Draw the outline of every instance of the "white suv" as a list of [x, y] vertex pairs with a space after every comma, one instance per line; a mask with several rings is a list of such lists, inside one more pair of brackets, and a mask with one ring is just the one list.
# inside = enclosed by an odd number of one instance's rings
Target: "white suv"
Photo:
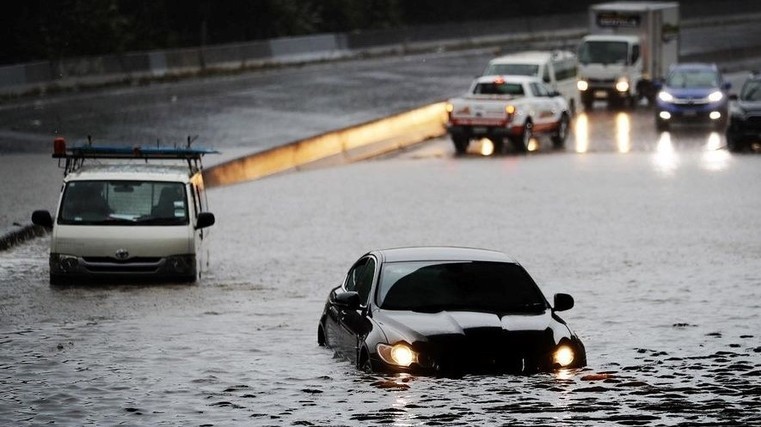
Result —
[[185, 148], [156, 148], [150, 149], [83, 146], [66, 149], [64, 140], [58, 138], [54, 145], [54, 157], [65, 160], [64, 179], [55, 219], [46, 210], [35, 211], [31, 217], [34, 224], [52, 228], [50, 256], [50, 283], [56, 285], [94, 278], [137, 278], [189, 282], [195, 282], [208, 260], [202, 244], [208, 236], [206, 228], [214, 224], [215, 216], [207, 211], [200, 161], [202, 155], [214, 152], [210, 150]]

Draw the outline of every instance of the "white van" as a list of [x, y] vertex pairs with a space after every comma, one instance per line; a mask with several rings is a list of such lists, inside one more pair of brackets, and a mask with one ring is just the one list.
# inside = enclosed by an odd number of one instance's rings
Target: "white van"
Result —
[[497, 57], [489, 61], [483, 75], [518, 75], [539, 77], [565, 98], [569, 106], [570, 114], [574, 115], [580, 103], [579, 95], [576, 84], [578, 65], [576, 54], [571, 51], [526, 51]]
[[31, 217], [34, 224], [52, 228], [49, 263], [50, 267], [50, 283], [54, 285], [70, 284], [89, 279], [102, 278], [156, 279], [164, 281], [194, 282], [205, 266], [208, 257], [203, 243], [208, 236], [207, 228], [215, 223], [214, 215], [206, 211], [206, 200], [201, 171], [201, 156], [215, 151], [202, 149], [172, 148], [97, 147], [89, 145], [66, 149], [64, 139], [56, 138], [53, 157], [65, 163], [63, 184], [54, 220], [48, 211], [35, 211]]

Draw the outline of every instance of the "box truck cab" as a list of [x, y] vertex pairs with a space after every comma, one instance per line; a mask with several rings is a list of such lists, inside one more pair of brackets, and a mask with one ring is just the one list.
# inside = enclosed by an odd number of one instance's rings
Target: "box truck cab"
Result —
[[556, 50], [554, 51], [527, 51], [500, 56], [490, 60], [482, 75], [487, 76], [494, 75], [531, 76], [540, 78], [553, 89], [563, 96], [568, 104], [570, 113], [574, 115], [580, 103], [580, 99], [576, 84], [578, 64], [575, 52]]
[[646, 98], [652, 106], [657, 91], [656, 84], [667, 75], [670, 66], [678, 61], [679, 21], [679, 4], [675, 2], [610, 2], [591, 6], [589, 10], [590, 34], [583, 38], [578, 48], [579, 74], [577, 85], [583, 105], [587, 109], [591, 108], [595, 100], [604, 100], [610, 104], [634, 106], [641, 99]]
[[47, 211], [35, 211], [31, 217], [34, 224], [52, 228], [49, 261], [51, 285], [62, 285], [95, 279], [145, 279], [179, 282], [194, 282], [206, 266], [208, 255], [204, 242], [208, 237], [208, 227], [215, 223], [214, 215], [208, 211], [200, 164], [201, 156], [214, 151], [202, 149], [172, 148], [97, 147], [88, 145], [66, 149], [63, 139], [56, 139], [53, 157], [64, 163], [64, 177], [55, 218]]

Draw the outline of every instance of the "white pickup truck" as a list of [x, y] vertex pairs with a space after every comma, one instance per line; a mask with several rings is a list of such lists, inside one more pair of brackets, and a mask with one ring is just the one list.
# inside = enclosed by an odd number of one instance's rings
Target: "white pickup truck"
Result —
[[562, 96], [535, 76], [481, 76], [472, 83], [469, 92], [462, 97], [450, 99], [446, 105], [448, 116], [447, 131], [451, 136], [457, 154], [464, 154], [472, 139], [488, 138], [494, 145], [494, 152], [498, 154], [504, 151], [505, 139], [509, 140], [519, 152], [527, 151], [532, 138], [541, 135], [550, 135], [554, 147], [559, 148], [563, 147], [568, 134], [570, 122], [570, 114], [567, 102]]

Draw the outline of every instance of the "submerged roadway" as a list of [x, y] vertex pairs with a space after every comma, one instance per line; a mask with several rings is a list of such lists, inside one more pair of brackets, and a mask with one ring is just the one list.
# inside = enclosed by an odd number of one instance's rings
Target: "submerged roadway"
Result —
[[[47, 237], [35, 238], [0, 255], [0, 424], [285, 425], [344, 425], [539, 424], [630, 425], [761, 424], [761, 351], [758, 315], [761, 305], [761, 155], [728, 153], [723, 135], [706, 128], [687, 127], [656, 133], [652, 110], [614, 111], [599, 105], [575, 118], [565, 150], [552, 150], [546, 142], [527, 155], [482, 156], [478, 143], [467, 156], [455, 157], [449, 140], [439, 139], [382, 158], [341, 167], [285, 174], [208, 191], [217, 222], [210, 233], [211, 271], [195, 285], [111, 285], [59, 288], [47, 284]], [[491, 53], [463, 52], [311, 66], [246, 75], [61, 96], [2, 105], [2, 221], [25, 221], [32, 208], [54, 208], [61, 176], [49, 154], [51, 130], [76, 138], [87, 133], [104, 140], [183, 140], [185, 134], [201, 134], [199, 145], [216, 146], [230, 157], [461, 93]], [[460, 379], [377, 377], [360, 373], [316, 344], [316, 327], [325, 298], [357, 257], [373, 248], [426, 244], [485, 247], [504, 251], [521, 261], [546, 293], [570, 292], [577, 306], [563, 316], [586, 343], [590, 366], [583, 371], [527, 377], [468, 377]], [[730, 75], [736, 89], [743, 73]]]

